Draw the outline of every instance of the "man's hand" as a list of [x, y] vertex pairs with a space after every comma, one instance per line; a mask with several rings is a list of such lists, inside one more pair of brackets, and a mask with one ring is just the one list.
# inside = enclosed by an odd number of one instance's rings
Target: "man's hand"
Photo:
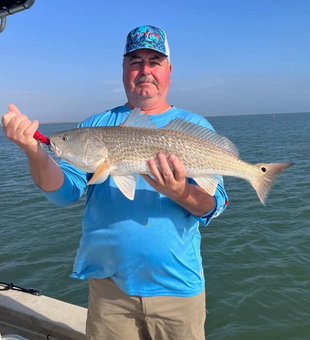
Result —
[[8, 107], [9, 111], [3, 115], [2, 120], [3, 130], [6, 136], [15, 143], [23, 150], [28, 154], [34, 154], [38, 151], [39, 144], [33, 137], [34, 133], [38, 128], [39, 124], [37, 120], [30, 121], [27, 116], [21, 114], [18, 108], [15, 105], [11, 104]]
[[[156, 156], [159, 166], [158, 168], [156, 162], [154, 159], [147, 161], [154, 179], [147, 175], [142, 175], [145, 180], [157, 191], [174, 200], [183, 200], [187, 198], [189, 194], [190, 189], [186, 177], [185, 167], [181, 162], [176, 156], [172, 155], [168, 158], [165, 154], [160, 153]], [[172, 167], [172, 170], [168, 162], [168, 159]]]
[[[157, 154], [158, 168], [155, 159], [147, 161], [154, 179], [146, 174], [141, 176], [157, 191], [163, 194], [176, 202], [194, 215], [201, 216], [213, 209], [215, 203], [215, 199], [200, 187], [196, 185], [189, 184], [187, 180], [185, 168], [182, 162], [174, 155], [168, 157], [162, 153]], [[171, 165], [170, 168], [169, 161]]]
[[29, 162], [30, 171], [35, 183], [42, 189], [46, 191], [53, 191], [58, 189], [64, 182], [64, 174], [58, 165], [47, 153], [37, 140], [34, 139], [33, 136], [39, 125], [38, 120], [30, 121], [27, 116], [21, 114], [17, 107], [11, 103], [8, 107], [9, 111], [3, 115], [2, 119], [3, 129], [6, 136], [15, 143], [27, 154]]

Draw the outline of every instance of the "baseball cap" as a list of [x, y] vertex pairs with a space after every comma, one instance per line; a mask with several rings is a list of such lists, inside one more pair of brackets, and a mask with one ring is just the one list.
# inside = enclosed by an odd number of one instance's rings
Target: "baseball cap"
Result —
[[127, 36], [126, 41], [124, 52], [124, 56], [129, 53], [138, 49], [151, 49], [159, 52], [165, 55], [170, 60], [170, 52], [168, 43], [167, 38], [165, 32], [161, 29], [154, 26], [148, 25], [144, 25], [139, 27], [138, 27], [129, 32]]

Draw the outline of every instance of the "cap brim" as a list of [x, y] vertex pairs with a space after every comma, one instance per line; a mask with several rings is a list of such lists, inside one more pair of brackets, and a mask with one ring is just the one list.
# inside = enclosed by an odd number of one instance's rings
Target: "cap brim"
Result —
[[124, 54], [123, 55], [123, 56], [127, 56], [128, 54], [137, 50], [143, 49], [147, 49], [155, 51], [162, 54], [163, 55], [168, 58], [169, 56], [162, 52], [156, 49], [148, 47], [139, 47], [134, 49], [133, 49], [129, 51]]

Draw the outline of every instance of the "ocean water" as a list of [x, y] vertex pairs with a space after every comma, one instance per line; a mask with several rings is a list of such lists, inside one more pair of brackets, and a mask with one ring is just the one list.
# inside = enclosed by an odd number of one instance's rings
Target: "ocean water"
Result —
[[[213, 220], [207, 228], [201, 227], [202, 241], [202, 255], [205, 271], [208, 315], [206, 325], [207, 340], [310, 340], [310, 154], [309, 149], [310, 113], [291, 113], [293, 114], [265, 115], [214, 117], [207, 118], [219, 133], [231, 139], [238, 148], [242, 159], [255, 163], [266, 162], [295, 162], [294, 166], [279, 176], [267, 199], [267, 206], [263, 207], [251, 186], [241, 179], [225, 177], [225, 185], [230, 201], [226, 211], [218, 218]], [[88, 296], [87, 282], [69, 278], [81, 233], [81, 223], [85, 198], [65, 207], [56, 207], [49, 203], [33, 183], [30, 176], [25, 155], [11, 142], [0, 131], [0, 206], [1, 210], [0, 229], [0, 281], [13, 283], [20, 286], [42, 289], [42, 294], [71, 303], [86, 307]], [[64, 129], [73, 128], [77, 124], [53, 124], [40, 126], [40, 131], [47, 135]]]

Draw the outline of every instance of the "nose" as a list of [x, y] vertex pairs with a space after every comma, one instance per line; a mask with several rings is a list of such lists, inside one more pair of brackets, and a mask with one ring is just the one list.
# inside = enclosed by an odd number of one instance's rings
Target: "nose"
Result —
[[141, 71], [142, 75], [149, 75], [150, 73], [150, 69], [149, 65], [148, 65], [145, 63], [143, 63]]

